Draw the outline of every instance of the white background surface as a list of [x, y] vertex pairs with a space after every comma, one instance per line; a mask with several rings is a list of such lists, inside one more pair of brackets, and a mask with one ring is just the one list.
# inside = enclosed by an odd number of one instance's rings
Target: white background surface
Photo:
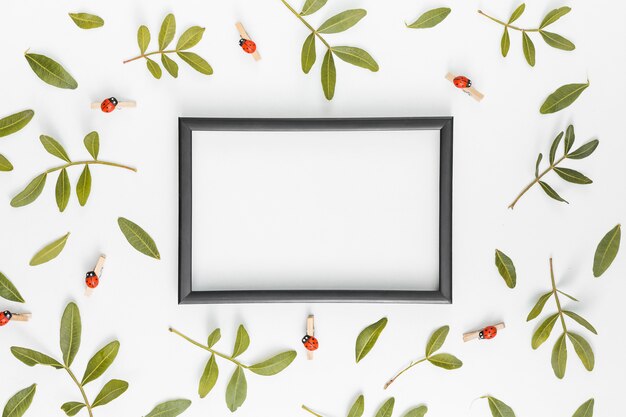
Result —
[[[249, 376], [249, 397], [237, 416], [300, 416], [302, 402], [330, 417], [342, 417], [358, 393], [366, 394], [366, 416], [371, 416], [388, 395], [396, 396], [397, 415], [420, 403], [429, 404], [431, 417], [489, 415], [484, 400], [470, 405], [476, 397], [490, 393], [512, 405], [518, 415], [570, 416], [583, 401], [596, 397], [596, 416], [613, 416], [620, 411], [624, 339], [622, 311], [626, 258], [622, 253], [602, 279], [591, 277], [593, 252], [602, 235], [624, 218], [624, 141], [622, 125], [626, 87], [619, 77], [626, 60], [623, 2], [531, 2], [519, 25], [537, 25], [548, 10], [568, 3], [574, 10], [553, 27], [578, 45], [574, 53], [550, 49], [536, 37], [537, 65], [533, 70], [524, 62], [519, 33], [513, 33], [510, 57], [502, 59], [499, 49], [501, 27], [476, 14], [478, 7], [505, 19], [518, 4], [507, 1], [450, 1], [453, 12], [441, 26], [427, 31], [407, 31], [402, 23], [443, 2], [351, 0], [332, 2], [310, 20], [314, 25], [345, 8], [364, 7], [370, 13], [361, 23], [344, 33], [327, 37], [337, 44], [353, 44], [370, 50], [382, 69], [376, 74], [339, 62], [336, 98], [328, 104], [321, 93], [318, 65], [308, 76], [300, 73], [300, 46], [308, 32], [277, 0], [216, 2], [65, 2], [27, 1], [1, 3], [0, 26], [2, 54], [0, 115], [32, 107], [38, 114], [25, 130], [0, 142], [0, 151], [15, 163], [15, 172], [2, 175], [0, 269], [16, 283], [28, 302], [24, 307], [3, 303], [7, 308], [32, 310], [35, 319], [27, 325], [12, 324], [0, 331], [0, 403], [34, 381], [40, 385], [30, 416], [61, 416], [60, 404], [80, 397], [68, 377], [57, 370], [25, 367], [9, 354], [10, 345], [25, 345], [57, 356], [59, 319], [67, 301], [78, 301], [84, 320], [83, 342], [76, 364], [79, 374], [93, 352], [116, 337], [123, 348], [105, 377], [127, 379], [132, 386], [124, 396], [94, 413], [99, 416], [141, 416], [165, 398], [187, 397], [195, 401], [188, 416], [229, 416], [223, 396], [231, 366], [221, 363], [222, 377], [209, 397], [200, 401], [194, 393], [207, 355], [167, 332], [170, 324], [202, 341], [216, 325], [223, 329], [222, 351], [230, 351], [238, 322], [247, 325], [253, 343], [242, 359], [252, 362], [289, 347], [301, 352], [293, 365], [276, 377]], [[176, 306], [177, 226], [177, 116], [281, 117], [422, 116], [451, 115], [455, 116], [454, 304], [449, 306], [321, 305]], [[536, 324], [524, 321], [537, 296], [549, 288], [548, 257], [553, 255], [560, 287], [582, 299], [576, 309], [594, 324], [601, 335], [589, 337], [596, 353], [596, 370], [588, 374], [572, 354], [565, 380], [557, 381], [550, 366], [551, 344], [532, 352], [529, 340]], [[36, 204], [13, 210], [8, 202], [35, 174], [58, 163], [42, 149], [37, 137], [44, 132], [60, 140], [73, 158], [86, 155], [81, 138], [92, 129], [101, 133], [101, 158], [137, 165], [138, 174], [102, 167], [95, 167], [92, 197], [84, 209], [74, 199], [64, 214], [57, 213], [52, 180]], [[195, 49], [215, 67], [215, 76], [205, 77], [182, 65], [179, 79], [152, 80], [143, 63], [120, 64], [137, 53], [136, 27], [147, 23], [154, 36], [167, 12], [175, 12], [181, 30], [196, 23], [207, 27], [205, 38]], [[550, 177], [550, 182], [571, 204], [553, 203], [538, 188], [528, 193], [513, 212], [505, 207], [531, 178], [537, 153], [547, 152], [553, 136], [574, 121], [580, 143], [598, 136], [601, 145], [591, 158], [570, 164], [595, 180], [592, 186], [574, 186]], [[465, 367], [452, 373], [424, 365], [403, 376], [385, 393], [382, 384], [412, 358], [420, 358], [429, 333], [442, 324], [451, 324], [451, 336], [443, 349], [464, 359]], [[32, 73], [22, 54], [28, 47], [62, 61], [80, 83], [77, 91], [59, 90], [41, 83]], [[161, 262], [142, 256], [129, 247], [114, 222], [121, 215], [137, 221], [153, 235], [163, 256]], [[575, 105], [555, 115], [541, 116], [538, 110], [546, 95], [563, 83], [584, 82], [588, 76], [592, 84]], [[385, 315], [391, 321], [373, 352], [358, 365], [353, 364], [354, 341], [361, 328]], [[47, 265], [31, 269], [27, 261], [43, 244], [69, 231], [73, 233], [62, 256]], [[83, 298], [83, 276], [103, 251], [109, 259], [101, 288], [90, 301]], [[496, 246], [516, 261], [519, 285], [512, 291], [505, 287], [492, 262]], [[480, 105], [454, 89], [443, 78], [447, 70], [467, 74], [487, 97]], [[308, 313], [315, 313], [321, 346], [314, 362], [307, 362], [300, 341]], [[493, 342], [462, 344], [461, 333], [503, 319], [508, 328]], [[138, 100], [139, 108], [108, 115], [89, 110], [89, 102], [109, 96]], [[238, 49], [234, 22], [241, 19], [258, 44], [263, 60], [257, 63]], [[108, 22], [104, 28], [86, 33], [76, 28], [65, 13], [84, 10], [99, 14]], [[105, 380], [87, 387], [92, 399]]]

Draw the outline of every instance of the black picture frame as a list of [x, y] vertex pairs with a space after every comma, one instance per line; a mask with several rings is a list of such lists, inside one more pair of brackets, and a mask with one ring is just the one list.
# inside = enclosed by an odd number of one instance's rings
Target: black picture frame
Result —
[[[447, 304], [452, 303], [452, 218], [453, 140], [453, 117], [375, 118], [280, 118], [186, 118], [179, 118], [179, 241], [178, 304], [284, 303], [297, 302], [396, 303], [434, 303]], [[389, 290], [268, 290], [208, 291], [192, 291], [192, 136], [194, 131], [342, 131], [440, 130], [439, 221], [439, 289], [431, 291]]]

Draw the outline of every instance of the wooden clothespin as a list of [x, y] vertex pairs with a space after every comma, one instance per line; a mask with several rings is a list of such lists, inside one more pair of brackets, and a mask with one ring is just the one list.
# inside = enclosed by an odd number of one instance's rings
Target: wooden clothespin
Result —
[[464, 342], [468, 342], [468, 341], [477, 339], [482, 340], [486, 340], [493, 339], [497, 335], [498, 331], [505, 328], [505, 324], [502, 322], [492, 326], [488, 326], [482, 329], [482, 330], [465, 333], [463, 337]]
[[118, 101], [115, 97], [111, 97], [106, 99], [101, 102], [95, 102], [91, 103], [91, 109], [101, 109], [104, 113], [109, 113], [118, 108], [135, 108], [137, 105], [135, 101]]
[[99, 285], [99, 281], [102, 275], [102, 271], [106, 260], [106, 255], [101, 255], [98, 260], [93, 270], [88, 272], [87, 273], [85, 279], [86, 288], [85, 293], [86, 296], [91, 296], [95, 288]]
[[250, 37], [247, 33], [241, 22], [237, 22], [235, 25], [238, 31], [241, 38], [239, 44], [245, 52], [250, 53], [256, 61], [260, 61], [261, 57], [257, 50], [256, 44]]
[[12, 313], [8, 310], [4, 310], [6, 311], [0, 312], [0, 327], [5, 325], [12, 320], [21, 322], [25, 322], [29, 321], [33, 314], [30, 313]]
[[317, 350], [319, 346], [319, 342], [314, 336], [314, 315], [309, 315], [307, 319], [306, 326], [306, 335], [303, 337], [302, 342], [304, 346], [307, 350], [307, 359], [311, 361], [314, 357], [313, 351]]
[[470, 79], [464, 76], [456, 76], [448, 72], [445, 77], [448, 80], [456, 87], [461, 89], [467, 94], [473, 98], [477, 101], [483, 101], [484, 95], [474, 88]]

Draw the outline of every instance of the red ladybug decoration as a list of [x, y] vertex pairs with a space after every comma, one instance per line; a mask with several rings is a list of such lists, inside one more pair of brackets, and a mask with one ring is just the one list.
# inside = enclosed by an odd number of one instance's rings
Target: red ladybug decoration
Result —
[[458, 76], [453, 79], [453, 81], [454, 85], [458, 88], [467, 88], [471, 87], [472, 83], [471, 80], [464, 76]]
[[97, 275], [96, 275], [94, 271], [91, 271], [86, 274], [85, 282], [86, 282], [87, 287], [92, 288], [96, 288], [99, 284], [99, 279]]
[[255, 52], [256, 50], [256, 44], [252, 40], [246, 39], [241, 38], [239, 42], [239, 46], [247, 53], [251, 54]]
[[495, 338], [497, 334], [497, 328], [493, 326], [488, 326], [483, 329], [479, 334], [479, 339], [483, 339], [487, 340]]
[[110, 113], [111, 112], [115, 109], [118, 104], [118, 100], [114, 97], [110, 97], [110, 98], [104, 100], [101, 104], [101, 110], [106, 113]]
[[3, 326], [7, 324], [11, 319], [13, 317], [12, 313], [8, 311], [3, 311], [5, 312], [0, 312], [0, 326]]
[[314, 351], [318, 349], [319, 345], [318, 341], [315, 337], [307, 335], [303, 337], [302, 342], [305, 348], [310, 351]]

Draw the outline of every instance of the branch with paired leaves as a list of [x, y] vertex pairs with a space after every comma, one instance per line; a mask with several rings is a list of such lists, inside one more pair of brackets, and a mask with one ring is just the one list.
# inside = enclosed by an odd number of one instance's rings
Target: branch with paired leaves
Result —
[[531, 344], [533, 349], [539, 348], [549, 337], [557, 321], [560, 320], [562, 328], [562, 333], [558, 338], [553, 348], [551, 361], [554, 374], [561, 380], [564, 376], [566, 371], [567, 357], [567, 339], [569, 339], [583, 365], [588, 371], [592, 371], [594, 367], [595, 361], [593, 350], [585, 338], [576, 333], [570, 331], [567, 326], [565, 319], [566, 317], [573, 320], [595, 335], [597, 335], [596, 329], [585, 319], [579, 315], [571, 311], [563, 309], [559, 295], [563, 295], [573, 301], [578, 302], [576, 298], [558, 289], [555, 281], [552, 258], [550, 258], [550, 274], [552, 286], [551, 291], [540, 296], [534, 307], [527, 316], [527, 321], [531, 321], [539, 316], [548, 301], [553, 297], [557, 308], [557, 312], [550, 315], [538, 326], [533, 335]]
[[227, 386], [225, 397], [227, 406], [231, 412], [235, 412], [244, 402], [247, 396], [247, 383], [244, 370], [248, 370], [258, 375], [269, 376], [278, 374], [290, 365], [298, 354], [293, 350], [282, 352], [270, 358], [252, 365], [246, 365], [235, 359], [246, 351], [250, 343], [250, 338], [244, 326], [240, 325], [238, 329], [232, 355], [227, 355], [212, 348], [221, 339], [221, 332], [219, 328], [214, 330], [208, 337], [206, 346], [172, 328], [168, 330], [181, 337], [187, 341], [211, 354], [200, 379], [198, 391], [200, 398], [206, 397], [216, 384], [219, 375], [219, 371], [216, 358], [218, 357], [226, 360], [235, 365], [235, 369]]
[[304, 73], [308, 74], [317, 59], [316, 48], [316, 38], [327, 48], [323, 60], [321, 70], [321, 83], [326, 98], [331, 101], [334, 96], [336, 81], [336, 71], [334, 56], [350, 64], [367, 69], [376, 73], [380, 67], [368, 52], [360, 48], [351, 46], [332, 46], [322, 35], [342, 32], [356, 25], [368, 13], [363, 9], [352, 9], [344, 11], [328, 19], [316, 29], [304, 19], [304, 16], [312, 15], [326, 4], [328, 0], [307, 0], [299, 14], [286, 0], [280, 0], [311, 32], [304, 42], [301, 54], [301, 65]]
[[507, 23], [490, 16], [479, 9], [478, 13], [499, 24], [505, 27], [501, 40], [501, 52], [503, 57], [507, 57], [510, 47], [510, 38], [509, 29], [522, 32], [522, 47], [525, 58], [529, 65], [534, 67], [535, 63], [535, 46], [528, 33], [538, 32], [549, 46], [560, 50], [571, 51], [575, 49], [575, 45], [570, 41], [564, 37], [558, 34], [546, 31], [545, 28], [552, 24], [571, 11], [570, 7], [560, 7], [549, 12], [544, 18], [538, 28], [530, 29], [526, 29], [512, 25], [525, 11], [525, 4], [523, 3], [514, 10]]
[[82, 166], [83, 169], [76, 186], [76, 192], [79, 203], [82, 207], [87, 203], [91, 190], [92, 178], [89, 166], [94, 165], [102, 165], [126, 169], [135, 172], [136, 168], [112, 162], [98, 160], [100, 145], [98, 133], [94, 131], [86, 135], [83, 144], [93, 159], [91, 160], [72, 161], [61, 144], [52, 137], [44, 135], [40, 135], [40, 141], [47, 152], [65, 162], [65, 164], [47, 170], [37, 176], [18, 194], [11, 201], [11, 207], [21, 207], [30, 204], [36, 200], [44, 189], [48, 174], [60, 171], [57, 179], [55, 193], [56, 201], [60, 212], [64, 211], [68, 204], [71, 192], [71, 186], [67, 170], [74, 166]]
[[[591, 155], [595, 150], [600, 142], [597, 139], [591, 140], [573, 151], [571, 150], [575, 140], [575, 134], [573, 125], [569, 125], [565, 133], [561, 131], [554, 140], [549, 151], [549, 164], [547, 168], [540, 172], [540, 167], [543, 157], [542, 153], [539, 154], [535, 165], [535, 179], [528, 184], [513, 201], [507, 208], [513, 209], [521, 197], [535, 185], [539, 184], [545, 193], [550, 197], [558, 201], [568, 203], [552, 187], [542, 180], [545, 175], [552, 171], [567, 182], [578, 184], [591, 184], [592, 180], [575, 170], [558, 166], [566, 159], [575, 160], [583, 159]], [[564, 136], [563, 155], [558, 159], [556, 159], [556, 154], [560, 143]]]
[[176, 31], [176, 22], [174, 14], [168, 14], [163, 21], [160, 30], [158, 38], [158, 50], [146, 53], [148, 47], [150, 43], [151, 37], [149, 29], [144, 25], [139, 27], [137, 35], [137, 40], [140, 51], [140, 55], [124, 61], [125, 64], [142, 58], [146, 60], [146, 64], [149, 71], [156, 79], [160, 79], [162, 75], [162, 70], [158, 63], [148, 57], [160, 54], [162, 65], [172, 77], [177, 78], [179, 69], [178, 65], [168, 54], [175, 54], [182, 60], [194, 69], [202, 74], [209, 75], [213, 74], [213, 70], [209, 63], [197, 54], [188, 50], [198, 44], [202, 39], [205, 29], [198, 26], [193, 26], [187, 29], [180, 37], [175, 48], [168, 50], [166, 49], [174, 39]]
[[611, 265], [618, 253], [621, 239], [621, 225], [618, 224], [608, 232], [607, 232], [598, 245], [594, 256], [593, 269], [593, 275], [597, 278], [601, 276]]
[[60, 339], [60, 345], [63, 359], [62, 363], [47, 355], [31, 349], [13, 346], [10, 351], [16, 358], [28, 366], [42, 365], [65, 370], [76, 385], [82, 397], [82, 401], [72, 401], [64, 403], [60, 408], [69, 416], [73, 416], [86, 409], [89, 416], [93, 417], [93, 409], [106, 404], [114, 400], [124, 393], [128, 387], [128, 382], [114, 379], [107, 382], [93, 401], [88, 399], [85, 389], [86, 385], [102, 376], [114, 361], [118, 353], [120, 344], [117, 340], [106, 345], [91, 358], [80, 381], [70, 368], [80, 347], [82, 328], [80, 313], [77, 305], [71, 301], [66, 307], [61, 320]]
[[384, 385], [384, 389], [386, 389], [401, 375], [413, 367], [423, 362], [427, 361], [436, 366], [448, 370], [454, 370], [462, 367], [463, 363], [458, 358], [451, 354], [445, 353], [434, 354], [443, 346], [449, 332], [449, 326], [446, 325], [436, 330], [431, 336], [425, 348], [425, 357], [421, 359], [413, 361], [405, 368], [398, 373]]
[[[360, 395], [349, 410], [347, 417], [360, 417], [363, 415], [365, 406], [364, 401], [364, 396]], [[395, 403], [395, 399], [391, 397], [384, 402], [375, 415], [375, 417], [391, 417], [392, 415]], [[411, 409], [402, 416], [407, 417], [422, 417], [427, 413], [428, 409], [426, 406], [422, 405]], [[305, 405], [302, 405], [302, 409], [317, 417], [323, 417], [322, 415], [317, 413]]]
[[3, 410], [2, 417], [22, 417], [31, 405], [36, 392], [36, 384], [32, 384], [32, 385], [19, 391], [9, 399]]
[[[19, 112], [0, 119], [0, 138], [18, 132], [28, 124], [32, 119], [34, 115], [34, 110], [25, 110], [20, 112]], [[13, 171], [13, 166], [9, 160], [0, 153], [0, 172]]]

